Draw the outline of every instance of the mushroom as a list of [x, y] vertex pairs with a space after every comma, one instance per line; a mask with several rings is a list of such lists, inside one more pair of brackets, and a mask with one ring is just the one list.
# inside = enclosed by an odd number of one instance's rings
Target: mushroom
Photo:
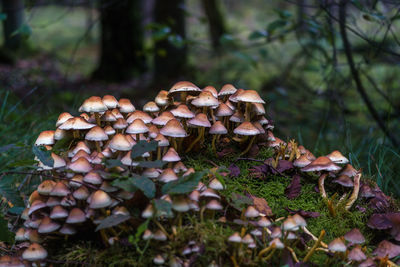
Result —
[[135, 119], [129, 126], [126, 130], [126, 133], [131, 134], [135, 134], [136, 136], [136, 142], [139, 142], [140, 140], [140, 134], [143, 134], [148, 132], [149, 130], [147, 126], [145, 124], [142, 119]]
[[171, 138], [171, 142], [173, 143], [174, 149], [179, 151], [179, 147], [180, 148], [176, 141], [176, 138], [183, 138], [187, 136], [187, 134], [185, 130], [182, 126], [179, 121], [175, 119], [170, 119], [165, 125], [160, 131], [160, 132], [163, 136], [167, 136]]
[[86, 120], [81, 117], [75, 117], [69, 119], [59, 126], [59, 129], [64, 130], [72, 130], [73, 132], [73, 137], [75, 138], [79, 138], [79, 130], [87, 130], [92, 128], [96, 125], [87, 122]]
[[219, 93], [218, 94], [219, 99], [220, 97], [223, 98], [223, 101], [227, 101], [227, 99], [230, 95], [234, 94], [237, 90], [232, 84], [225, 84], [221, 89]]
[[31, 262], [35, 262], [37, 266], [41, 266], [40, 262], [46, 258], [48, 254], [47, 251], [39, 244], [37, 243], [33, 243], [23, 252], [22, 257], [23, 259]]
[[221, 135], [227, 134], [228, 132], [228, 131], [225, 127], [221, 121], [216, 121], [211, 127], [208, 133], [213, 135], [212, 142], [212, 148], [215, 154], [216, 154], [216, 149], [215, 142], [219, 137]]
[[237, 101], [246, 103], [245, 114], [245, 120], [249, 122], [250, 120], [251, 122], [251, 105], [252, 103], [256, 103], [265, 104], [265, 102], [259, 95], [256, 90], [246, 90], [236, 96], [236, 99]]
[[197, 127], [198, 129], [198, 136], [191, 142], [189, 146], [185, 151], [185, 153], [189, 152], [194, 146], [195, 144], [199, 142], [202, 143], [202, 141], [204, 138], [205, 128], [207, 128], [211, 127], [211, 125], [205, 113], [198, 113], [195, 117], [188, 121], [188, 126], [191, 127]]
[[96, 126], [91, 129], [90, 129], [88, 133], [86, 134], [85, 139], [89, 141], [94, 141], [96, 145], [97, 152], [101, 152], [100, 142], [108, 140], [108, 136], [104, 130], [100, 127], [98, 126]]
[[248, 121], [241, 123], [238, 127], [234, 129], [234, 133], [238, 135], [246, 136], [252, 136], [252, 137], [246, 149], [242, 152], [241, 152], [239, 156], [246, 154], [250, 149], [256, 137], [259, 133], [259, 130], [250, 122], [246, 122]]
[[186, 103], [186, 97], [188, 93], [200, 93], [201, 91], [202, 90], [192, 83], [187, 81], [182, 81], [175, 83], [171, 88], [168, 93], [168, 96], [173, 96], [176, 94], [180, 93], [180, 98], [182, 103]]
[[100, 115], [99, 114], [104, 112], [107, 111], [108, 108], [107, 107], [103, 102], [101, 98], [97, 96], [93, 96], [85, 100], [81, 107], [79, 109], [80, 112], [85, 112], [92, 113], [95, 115], [95, 119], [98, 126], [101, 126], [100, 117]]

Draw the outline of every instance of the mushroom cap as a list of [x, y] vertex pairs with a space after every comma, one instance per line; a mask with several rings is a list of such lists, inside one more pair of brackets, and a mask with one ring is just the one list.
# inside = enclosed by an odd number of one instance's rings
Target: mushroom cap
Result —
[[84, 212], [81, 209], [77, 208], [73, 208], [69, 213], [67, 220], [66, 218], [66, 223], [71, 224], [81, 223], [85, 221], [86, 221], [86, 216]]
[[221, 117], [230, 116], [234, 114], [234, 112], [229, 106], [224, 103], [220, 103], [217, 109], [215, 114], [217, 117]]
[[125, 98], [121, 98], [118, 103], [119, 103], [119, 112], [124, 113], [128, 113], [136, 111], [134, 106], [129, 99]]
[[212, 200], [211, 200], [206, 204], [206, 208], [210, 210], [222, 210], [223, 208], [223, 207], [220, 203], [220, 202], [214, 199]]
[[266, 112], [264, 107], [262, 103], [252, 103], [252, 108], [256, 115], [264, 115]]
[[189, 119], [195, 117], [195, 114], [191, 111], [189, 109], [186, 105], [182, 104], [181, 104], [176, 108], [171, 110], [171, 112], [175, 117]]
[[239, 135], [252, 136], [257, 135], [260, 133], [258, 129], [250, 122], [244, 122], [239, 125], [239, 126], [234, 129], [234, 133]]
[[153, 168], [147, 168], [143, 171], [142, 175], [149, 178], [155, 178], [159, 177], [160, 173], [161, 170], [160, 170]]
[[245, 90], [236, 96], [236, 100], [241, 102], [256, 103], [260, 103], [265, 104], [265, 102], [259, 95], [257, 91], [253, 90]]
[[112, 135], [116, 133], [115, 129], [108, 125], [109, 126], [105, 126], [104, 129], [105, 133], [108, 135]]
[[161, 134], [165, 136], [174, 137], [186, 137], [187, 135], [186, 131], [184, 129], [178, 120], [174, 119], [170, 119], [166, 124], [160, 131]]
[[239, 243], [243, 240], [242, 239], [239, 233], [237, 232], [235, 232], [235, 233], [231, 235], [228, 239], [229, 242], [238, 243]]
[[299, 228], [296, 222], [292, 217], [287, 217], [289, 218], [285, 219], [282, 225], [283, 230], [286, 231], [297, 231]]
[[347, 258], [348, 258], [348, 260], [354, 261], [358, 262], [363, 261], [367, 259], [366, 255], [365, 255], [360, 246], [356, 246], [350, 251]]
[[42, 131], [37, 138], [35, 142], [36, 147], [37, 146], [44, 145], [52, 145], [56, 142], [55, 141], [54, 137], [55, 131], [50, 130], [48, 131]]
[[323, 156], [322, 156], [320, 157], [319, 157], [315, 160], [305, 167], [301, 169], [304, 172], [323, 171], [336, 171], [342, 169], [338, 166], [327, 157]]
[[81, 117], [75, 117], [69, 119], [59, 126], [59, 129], [64, 130], [84, 130], [93, 128], [93, 127], [97, 125], [89, 123], [83, 118]]
[[346, 176], [352, 177], [356, 175], [357, 174], [357, 170], [350, 164], [347, 164], [344, 168], [340, 173], [340, 175], [348, 175]]
[[168, 168], [164, 170], [163, 171], [158, 177], [158, 181], [159, 180], [162, 182], [167, 183], [176, 180], [178, 180], [178, 177], [175, 172], [170, 168]]
[[160, 133], [153, 139], [158, 142], [158, 146], [162, 147], [169, 146], [170, 143], [169, 142], [167, 138], [163, 135]]
[[237, 96], [245, 91], [244, 89], [239, 88], [235, 93], [229, 96], [228, 100], [232, 102], [236, 103], [238, 102], [237, 97]]
[[186, 166], [180, 161], [181, 162], [178, 162], [174, 165], [173, 169], [175, 173], [186, 172], [188, 170]]
[[73, 192], [73, 196], [75, 199], [82, 200], [86, 200], [89, 196], [90, 194], [88, 189], [84, 186], [81, 186]]
[[90, 155], [84, 150], [80, 150], [71, 158], [71, 162], [75, 162], [77, 160], [82, 157], [87, 159], [90, 163], [92, 159]]
[[235, 122], [242, 122], [244, 121], [244, 117], [242, 112], [239, 110], [237, 110], [229, 119], [230, 121]]
[[87, 159], [83, 157], [81, 157], [76, 160], [76, 161], [69, 163], [68, 168], [73, 171], [75, 172], [82, 173], [86, 173], [92, 170], [92, 166], [91, 165]]
[[307, 156], [308, 155], [304, 154], [302, 155], [294, 161], [293, 166], [297, 167], [302, 168], [308, 165], [312, 162]]
[[98, 209], [107, 207], [112, 204], [112, 200], [109, 195], [105, 192], [101, 190], [97, 190], [97, 191], [93, 193], [90, 199], [89, 207], [92, 209]]
[[128, 125], [127, 121], [123, 118], [119, 118], [114, 122], [113, 127], [115, 129], [125, 129]]
[[93, 184], [94, 185], [98, 185], [102, 184], [103, 181], [99, 173], [93, 171], [89, 171], [83, 178], [83, 181], [87, 183]]
[[244, 217], [250, 218], [254, 218], [259, 216], [260, 214], [258, 210], [253, 206], [248, 206], [246, 210], [244, 215], [246, 216]]
[[211, 127], [209, 131], [209, 134], [227, 134], [228, 132], [226, 128], [221, 121], [216, 121]]
[[102, 99], [98, 96], [93, 96], [85, 100], [79, 109], [80, 112], [103, 112], [107, 110], [108, 109], [106, 105], [103, 103]]
[[211, 189], [218, 190], [223, 190], [224, 188], [223, 184], [217, 179], [215, 178], [211, 180], [209, 184], [209, 186]]
[[75, 232], [77, 232], [75, 228], [68, 224], [64, 224], [59, 230], [60, 233], [66, 235], [73, 235], [77, 233]]
[[108, 137], [106, 133], [101, 127], [97, 126], [91, 128], [88, 132], [85, 137], [86, 140], [93, 141], [103, 141], [108, 140]]
[[162, 158], [163, 161], [170, 162], [177, 162], [181, 160], [181, 159], [178, 154], [172, 146], [171, 148], [169, 148], [167, 152]]
[[71, 193], [69, 189], [63, 182], [59, 181], [54, 186], [51, 192], [50, 191], [50, 196], [63, 197]]
[[[115, 122], [117, 119], [112, 112], [113, 111], [108, 110], [101, 116], [101, 120], [103, 121], [110, 122]], [[122, 115], [121, 116], [123, 119]]]
[[133, 145], [130, 143], [125, 135], [118, 133], [112, 138], [109, 144], [109, 147], [112, 149], [120, 151], [130, 151]]
[[53, 207], [52, 210], [50, 214], [50, 218], [53, 219], [59, 219], [66, 218], [68, 215], [68, 211], [61, 206], [59, 205], [57, 205]]
[[60, 114], [58, 118], [56, 123], [56, 127], [60, 126], [62, 124], [68, 120], [69, 119], [74, 117], [69, 113], [68, 112], [64, 112]]
[[168, 92], [164, 90], [161, 90], [155, 98], [155, 101], [158, 106], [165, 106], [169, 103]]
[[28, 214], [29, 215], [30, 215], [36, 211], [43, 208], [47, 207], [47, 206], [42, 200], [36, 199], [38, 200], [33, 201], [29, 209]]
[[218, 96], [223, 96], [230, 95], [234, 94], [237, 90], [232, 84], [225, 84], [221, 89], [219, 93], [218, 92]]
[[136, 112], [131, 113], [127, 119], [127, 121], [130, 125], [134, 120], [138, 119], [141, 119], [145, 124], [149, 124], [153, 119], [150, 115], [145, 112], [138, 110], [134, 111]]
[[198, 113], [195, 117], [189, 120], [188, 123], [189, 126], [206, 127], [211, 127], [211, 124], [206, 115], [207, 114], [202, 113]]
[[33, 243], [23, 252], [22, 257], [23, 259], [29, 261], [38, 261], [42, 260], [46, 258], [48, 254], [46, 250], [40, 245], [37, 243]]
[[265, 217], [261, 217], [259, 221], [257, 223], [258, 226], [261, 227], [267, 227], [271, 225], [271, 221], [267, 218]]
[[219, 103], [218, 99], [213, 96], [210, 92], [204, 91], [200, 93], [200, 94], [198, 97], [191, 101], [191, 104], [197, 107], [209, 107], [218, 106], [219, 104]]
[[109, 109], [113, 109], [118, 107], [119, 105], [119, 104], [115, 97], [111, 95], [104, 95], [102, 99], [102, 101], [107, 108]]
[[42, 234], [46, 233], [50, 233], [55, 231], [59, 229], [61, 226], [61, 225], [51, 220], [50, 217], [45, 216], [41, 221], [38, 229], [38, 233]]
[[218, 98], [218, 93], [216, 89], [214, 88], [216, 87], [210, 86], [205, 86], [207, 87], [203, 88], [202, 92], [209, 92], [216, 98]]
[[345, 240], [354, 244], [363, 244], [365, 242], [365, 238], [364, 237], [360, 231], [359, 229], [355, 228], [345, 234], [344, 236]]
[[126, 130], [126, 133], [133, 134], [137, 134], [146, 133], [150, 130], [149, 129], [141, 119], [135, 119], [129, 126]]
[[60, 140], [66, 137], [67, 136], [67, 132], [68, 131], [64, 130], [57, 128], [54, 133], [54, 140]]
[[151, 123], [159, 126], [163, 126], [167, 124], [169, 120], [174, 119], [175, 119], [174, 115], [170, 112], [168, 111], [164, 111], [157, 117], [152, 120]]
[[188, 81], [182, 81], [175, 83], [171, 88], [168, 93], [168, 95], [175, 93], [182, 92], [202, 92], [200, 91], [202, 90], [192, 83]]
[[302, 216], [298, 214], [294, 214], [292, 217], [292, 218], [296, 223], [296, 225], [300, 227], [304, 227], [308, 225], [307, 224], [305, 220]]
[[353, 181], [352, 180], [349, 176], [345, 175], [341, 175], [336, 179], [331, 182], [337, 183], [345, 187], [353, 187], [354, 185]]
[[344, 164], [348, 163], [350, 161], [345, 157], [344, 157], [340, 151], [336, 150], [325, 156], [327, 157], [332, 161], [335, 163]]
[[181, 198], [179, 199], [174, 199], [172, 205], [172, 207], [175, 211], [180, 212], [185, 212], [189, 211], [190, 207], [189, 203], [185, 198]]
[[144, 218], [147, 218], [145, 219], [153, 217], [154, 213], [154, 209], [152, 205], [150, 203], [142, 212], [141, 216]]
[[265, 130], [260, 123], [256, 121], [257, 122], [253, 122], [253, 126], [254, 126], [258, 129], [260, 134], [265, 134]]
[[384, 240], [379, 243], [377, 248], [374, 250], [373, 254], [378, 256], [380, 257], [384, 257], [388, 256], [389, 259], [393, 258], [399, 255], [400, 255], [400, 246], [398, 245], [396, 245], [386, 240]]
[[335, 239], [329, 243], [328, 248], [330, 251], [335, 252], [345, 252], [347, 249], [346, 245], [344, 243], [341, 238], [337, 238]]
[[42, 195], [49, 195], [53, 189], [56, 183], [52, 180], [46, 180], [42, 182], [37, 188], [38, 193]]
[[274, 238], [273, 240], [269, 242], [269, 246], [274, 245], [275, 245], [275, 248], [278, 249], [283, 249], [285, 246], [279, 238]]
[[161, 265], [165, 263], [165, 259], [159, 254], [157, 255], [153, 258], [153, 263], [157, 265]]
[[117, 108], [113, 109], [111, 111], [112, 115], [116, 118], [115, 119], [121, 118], [125, 118], [124, 117]]
[[143, 107], [143, 111], [152, 113], [154, 112], [158, 112], [160, 109], [156, 103], [157, 102], [151, 101], [147, 102]]

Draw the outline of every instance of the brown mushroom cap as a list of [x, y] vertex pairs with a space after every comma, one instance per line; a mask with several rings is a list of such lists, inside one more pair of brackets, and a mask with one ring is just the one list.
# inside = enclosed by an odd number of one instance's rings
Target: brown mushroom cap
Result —
[[357, 170], [350, 164], [347, 164], [344, 169], [340, 172], [340, 175], [346, 175], [350, 177], [352, 177], [356, 175], [357, 174]]
[[70, 212], [67, 219], [66, 218], [66, 223], [71, 224], [81, 223], [85, 221], [86, 221], [86, 216], [84, 212], [81, 209], [77, 208], [73, 208]]
[[206, 115], [207, 114], [202, 113], [198, 113], [195, 117], [189, 120], [188, 123], [189, 126], [202, 127], [211, 127], [211, 124]]
[[239, 125], [239, 126], [234, 129], [234, 133], [239, 135], [250, 136], [258, 135], [260, 133], [258, 129], [250, 122], [244, 122]]
[[91, 141], [103, 141], [108, 140], [108, 137], [104, 130], [100, 127], [98, 126], [96, 126], [91, 129], [90, 129], [88, 133], [86, 134], [85, 139]]
[[168, 111], [165, 111], [160, 115], [152, 120], [151, 123], [159, 126], [163, 126], [167, 124], [168, 121], [175, 118], [173, 114], [172, 113]]
[[221, 96], [231, 95], [233, 94], [238, 90], [231, 84], [225, 84], [221, 89], [219, 93], [218, 94], [219, 98]]
[[143, 111], [152, 113], [154, 112], [158, 112], [160, 109], [156, 103], [157, 102], [151, 101], [149, 102], [147, 102], [143, 107]]
[[253, 90], [245, 90], [236, 96], [236, 100], [241, 102], [258, 103], [265, 104], [265, 102], [259, 95], [257, 91]]
[[117, 130], [124, 129], [128, 126], [128, 125], [127, 121], [123, 118], [119, 118], [114, 122], [113, 127], [115, 129], [119, 129]]
[[301, 170], [305, 172], [322, 171], [336, 171], [341, 169], [341, 168], [331, 161], [329, 158], [322, 156], [323, 157], [319, 157], [315, 160], [305, 167], [301, 169]]
[[210, 86], [205, 86], [207, 87], [203, 88], [202, 92], [209, 92], [216, 98], [218, 98], [218, 93], [216, 89], [214, 88], [216, 87]]
[[48, 131], [44, 131], [40, 133], [35, 142], [36, 147], [37, 146], [44, 145], [52, 145], [56, 142], [55, 141], [54, 137], [55, 131], [50, 130]]
[[176, 83], [175, 83], [171, 88], [168, 93], [168, 95], [180, 92], [199, 92], [202, 90], [192, 83], [188, 81], [181, 81]]
[[333, 252], [345, 252], [347, 249], [346, 245], [344, 243], [341, 238], [337, 238], [328, 244], [328, 249]]
[[186, 105], [182, 104], [181, 104], [176, 108], [171, 110], [171, 112], [175, 117], [189, 119], [195, 117], [195, 114], [191, 111], [189, 109]]
[[213, 96], [210, 92], [204, 91], [200, 93], [200, 94], [198, 97], [191, 101], [191, 104], [197, 107], [212, 107], [220, 105], [218, 99]]
[[39, 261], [43, 260], [47, 257], [48, 253], [47, 252], [42, 246], [37, 243], [33, 243], [23, 252], [22, 257], [25, 260], [34, 262], [35, 261]]
[[135, 119], [129, 126], [126, 130], [126, 133], [133, 134], [137, 134], [146, 133], [150, 130], [149, 129], [141, 119]]
[[175, 149], [171, 147], [167, 152], [162, 158], [163, 161], [170, 162], [177, 162], [181, 160], [181, 159], [178, 154], [175, 150]]
[[168, 139], [163, 136], [165, 135], [162, 135], [161, 133], [157, 135], [156, 138], [153, 139], [158, 142], [158, 146], [162, 147], [169, 146], [170, 143], [169, 143]]
[[377, 248], [374, 250], [373, 254], [383, 258], [384, 257], [388, 256], [389, 259], [396, 257], [399, 255], [400, 255], [400, 246], [398, 245], [396, 245], [386, 240], [384, 240], [379, 243]]
[[107, 106], [103, 103], [102, 99], [98, 96], [93, 96], [85, 100], [81, 107], [79, 109], [80, 112], [89, 112], [87, 113], [94, 112], [103, 112], [107, 110]]
[[364, 237], [360, 231], [359, 229], [355, 228], [345, 234], [344, 237], [347, 241], [353, 244], [363, 244], [365, 242], [365, 238]]
[[92, 166], [91, 165], [87, 159], [83, 157], [81, 157], [76, 160], [76, 161], [70, 163], [68, 166], [69, 169], [75, 172], [82, 173], [86, 173], [92, 170]]
[[239, 110], [237, 110], [229, 119], [230, 121], [235, 122], [242, 122], [244, 121], [244, 117], [242, 112]]
[[56, 127], [60, 126], [62, 124], [68, 120], [69, 119], [74, 117], [69, 113], [68, 112], [64, 112], [60, 114], [58, 118], [56, 123]]
[[109, 109], [113, 109], [118, 107], [119, 105], [119, 104], [115, 97], [111, 95], [104, 95], [102, 99], [102, 101], [107, 108]]
[[349, 176], [345, 175], [341, 175], [336, 179], [331, 182], [337, 183], [345, 187], [353, 187], [354, 185], [353, 181], [352, 180]]
[[59, 129], [64, 130], [85, 130], [93, 128], [93, 127], [97, 125], [89, 123], [83, 118], [81, 117], [75, 117], [69, 119], [61, 125], [60, 124]]
[[166, 106], [169, 102], [168, 96], [168, 92], [164, 90], [161, 90], [158, 94], [155, 99], [156, 104], [159, 106]]
[[49, 216], [48, 218], [47, 216], [42, 219], [38, 229], [38, 231], [40, 234], [49, 233], [56, 231], [61, 227], [61, 225], [51, 220]]
[[145, 124], [149, 124], [153, 119], [150, 115], [145, 112], [138, 110], [136, 110], [136, 111], [130, 114], [127, 120], [127, 121], [129, 124], [133, 123], [133, 121], [137, 119], [141, 119]]
[[301, 168], [304, 167], [308, 165], [312, 162], [306, 155], [307, 154], [304, 154], [302, 155], [294, 161], [293, 166]]
[[348, 258], [348, 260], [354, 261], [358, 262], [363, 261], [367, 259], [366, 255], [365, 255], [360, 246], [356, 246], [350, 251], [347, 258]]
[[327, 157], [332, 161], [335, 163], [344, 164], [348, 163], [350, 161], [345, 157], [344, 157], [340, 151], [336, 150], [325, 156]]
[[209, 131], [209, 134], [219, 134], [224, 135], [222, 134], [227, 134], [228, 132], [226, 128], [221, 121], [216, 121], [211, 127]]
[[158, 176], [158, 180], [164, 183], [167, 183], [176, 180], [178, 180], [178, 177], [173, 170], [174, 169], [168, 168], [167, 168]]
[[101, 190], [96, 190], [98, 191], [94, 192], [90, 198], [89, 207], [92, 209], [98, 209], [107, 207], [112, 204], [112, 200], [109, 195], [105, 192]]
[[63, 197], [71, 193], [68, 187], [62, 182], [57, 182], [54, 186], [51, 192], [50, 191], [50, 196], [61, 197]]
[[258, 115], [262, 115], [266, 114], [266, 112], [263, 104], [259, 103], [252, 103], [252, 108], [255, 114]]
[[45, 180], [37, 187], [37, 191], [42, 195], [49, 195], [50, 193], [53, 189], [56, 183], [52, 180]]
[[112, 149], [120, 151], [128, 151], [132, 148], [132, 144], [128, 141], [125, 135], [121, 134], [116, 134], [111, 140], [109, 144], [109, 147]]
[[124, 113], [128, 113], [136, 111], [134, 106], [129, 99], [123, 98], [121, 98], [118, 103], [119, 103], [119, 112]]
[[230, 116], [234, 114], [234, 112], [229, 106], [224, 103], [220, 103], [217, 109], [215, 114], [217, 117], [221, 117]]
[[186, 131], [184, 129], [178, 120], [174, 119], [170, 119], [166, 124], [160, 131], [161, 134], [165, 136], [174, 137], [186, 137], [187, 135]]
[[55, 206], [54, 206], [50, 214], [50, 218], [53, 219], [59, 219], [66, 218], [68, 215], [68, 211], [61, 206], [59, 205]]

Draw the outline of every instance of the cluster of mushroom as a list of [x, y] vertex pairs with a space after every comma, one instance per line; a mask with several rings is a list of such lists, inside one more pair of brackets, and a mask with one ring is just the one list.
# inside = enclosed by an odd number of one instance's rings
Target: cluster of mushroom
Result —
[[[308, 150], [302, 145], [298, 146], [294, 140], [291, 140], [288, 144], [277, 137], [275, 137], [271, 131], [268, 131], [269, 146], [274, 148], [276, 151], [276, 160], [272, 163], [277, 165], [280, 159], [287, 159], [293, 162], [293, 166], [299, 168], [301, 172], [310, 173], [315, 173], [319, 175], [318, 188], [323, 199], [327, 200], [330, 211], [332, 215], [335, 215], [335, 210], [330, 199], [329, 200], [324, 185], [326, 177], [331, 177], [336, 178], [332, 181], [346, 188], [354, 188], [350, 196], [346, 194], [341, 197], [340, 202], [346, 201], [344, 205], [345, 209], [349, 210], [357, 199], [359, 194], [360, 188], [361, 170], [357, 171], [349, 162], [349, 161], [340, 151], [336, 150], [325, 156], [321, 156], [317, 158]], [[342, 167], [339, 165], [346, 165]]]

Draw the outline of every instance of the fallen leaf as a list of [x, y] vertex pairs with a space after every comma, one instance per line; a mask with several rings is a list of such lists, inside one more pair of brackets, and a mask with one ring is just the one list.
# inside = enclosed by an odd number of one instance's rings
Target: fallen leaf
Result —
[[321, 214], [318, 212], [309, 211], [305, 211], [301, 209], [297, 210], [293, 210], [289, 208], [285, 208], [291, 215], [295, 214], [299, 214], [301, 216], [305, 218], [315, 218], [320, 216]]
[[233, 163], [227, 168], [230, 170], [230, 175], [234, 177], [238, 177], [240, 174], [240, 168], [236, 165]]
[[372, 214], [367, 224], [368, 226], [369, 227], [373, 229], [380, 229], [378, 230], [388, 229], [392, 227], [392, 223], [391, 222], [388, 218], [386, 214]]
[[288, 199], [294, 199], [300, 195], [301, 191], [301, 185], [300, 181], [301, 177], [297, 174], [296, 173], [293, 177], [291, 182], [285, 190], [285, 193]]
[[249, 169], [251, 175], [256, 178], [263, 179], [265, 178], [269, 170], [269, 166], [263, 164], [261, 165], [256, 165]]
[[256, 157], [258, 155], [259, 151], [259, 146], [256, 144], [254, 144], [251, 148], [248, 155], [250, 157]]
[[261, 198], [251, 195], [248, 196], [253, 200], [253, 204], [255, 208], [259, 211], [259, 213], [263, 214], [266, 216], [271, 216], [273, 215], [272, 211], [267, 202], [264, 198]]
[[234, 149], [232, 148], [225, 148], [221, 151], [217, 152], [217, 156], [220, 158], [224, 157], [225, 156], [233, 153], [234, 151]]
[[281, 173], [291, 169], [293, 169], [293, 165], [292, 162], [285, 160], [280, 160], [279, 159], [278, 164], [276, 168], [276, 172], [277, 171]]

